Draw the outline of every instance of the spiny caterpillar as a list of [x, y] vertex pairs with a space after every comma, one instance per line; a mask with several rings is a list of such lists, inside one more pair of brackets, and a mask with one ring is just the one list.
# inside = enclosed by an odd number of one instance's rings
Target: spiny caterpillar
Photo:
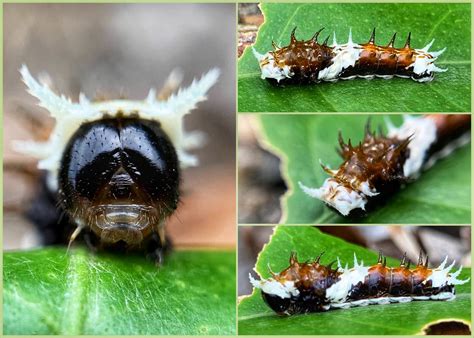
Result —
[[187, 133], [183, 127], [183, 118], [200, 102], [205, 100], [207, 91], [216, 83], [220, 71], [213, 69], [185, 89], [178, 89], [182, 76], [175, 71], [171, 74], [162, 91], [158, 94], [152, 88], [144, 101], [123, 100], [91, 101], [81, 93], [78, 104], [52, 91], [46, 83], [39, 83], [31, 75], [26, 66], [22, 66], [20, 72], [29, 92], [40, 101], [39, 105], [49, 111], [56, 123], [48, 141], [43, 143], [19, 141], [14, 144], [15, 150], [39, 158], [38, 168], [46, 171], [46, 184], [28, 214], [30, 219], [41, 229], [45, 244], [70, 243], [81, 233], [89, 246], [95, 250], [102, 248], [145, 251], [157, 263], [161, 262], [162, 254], [168, 246], [164, 229], [167, 218], [175, 212], [179, 201], [180, 168], [197, 165], [197, 158], [186, 151], [201, 145], [203, 135], [198, 132]]
[[261, 289], [262, 296], [267, 305], [279, 315], [291, 315], [301, 313], [316, 312], [374, 304], [406, 303], [415, 300], [455, 300], [455, 286], [467, 283], [471, 279], [463, 280], [457, 279], [463, 267], [450, 274], [455, 262], [446, 267], [448, 256], [436, 269], [429, 269], [427, 256], [424, 262], [421, 252], [415, 269], [410, 269], [411, 263], [404, 254], [399, 267], [387, 267], [385, 257], [380, 253], [376, 264], [372, 266], [364, 266], [363, 261], [359, 263], [354, 252], [354, 268], [342, 267], [339, 258], [337, 258], [337, 268], [333, 270], [332, 266], [336, 260], [327, 265], [320, 264], [322, 253], [312, 262], [299, 262], [296, 253], [292, 252], [289, 260], [290, 266], [277, 274], [270, 270], [272, 277], [258, 281], [249, 275], [251, 284], [257, 289]]
[[316, 32], [312, 38], [306, 41], [295, 39], [296, 26], [291, 33], [290, 44], [285, 47], [280, 47], [272, 42], [274, 50], [261, 55], [253, 47], [253, 52], [259, 63], [261, 71], [261, 78], [276, 84], [301, 84], [318, 83], [324, 81], [334, 82], [339, 79], [348, 80], [357, 77], [368, 79], [376, 77], [390, 79], [395, 76], [403, 78], [410, 78], [418, 82], [428, 82], [433, 80], [435, 72], [444, 72], [448, 70], [437, 67], [434, 63], [446, 48], [436, 52], [428, 52], [434, 41], [434, 39], [422, 49], [413, 49], [410, 45], [411, 32], [410, 32], [403, 48], [394, 48], [396, 32], [386, 47], [375, 45], [375, 27], [368, 42], [360, 45], [353, 42], [351, 30], [347, 44], [337, 44], [335, 32], [332, 46], [328, 46], [329, 35], [322, 44], [318, 43], [318, 38], [323, 28]]
[[346, 145], [340, 131], [339, 135], [340, 155], [344, 161], [338, 169], [332, 170], [320, 162], [323, 170], [332, 177], [325, 180], [321, 188], [311, 188], [298, 181], [299, 186], [307, 195], [321, 200], [344, 216], [362, 214], [366, 209], [368, 202], [372, 201], [371, 205], [378, 201], [386, 200], [389, 195], [401, 188], [403, 184], [418, 177], [423, 169], [429, 168], [439, 159], [447, 156], [459, 147], [469, 142], [470, 138], [470, 115], [464, 114], [453, 115], [433, 114], [415, 118], [405, 115], [403, 124], [397, 129], [387, 118], [388, 134], [384, 135], [382, 131], [377, 135], [371, 131], [370, 124], [366, 125], [364, 139], [356, 146], [352, 146], [350, 139]]

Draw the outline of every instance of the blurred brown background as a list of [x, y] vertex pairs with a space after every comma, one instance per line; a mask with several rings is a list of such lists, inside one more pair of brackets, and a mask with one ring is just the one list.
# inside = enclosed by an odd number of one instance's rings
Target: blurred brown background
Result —
[[[191, 246], [233, 247], [235, 243], [235, 48], [235, 4], [4, 4], [4, 249], [26, 248], [37, 245], [32, 227], [21, 215], [34, 192], [38, 175], [35, 160], [12, 152], [10, 144], [13, 139], [46, 139], [52, 121], [45, 110], [37, 106], [37, 100], [26, 93], [18, 71], [22, 63], [26, 64], [35, 77], [42, 71], [49, 73], [56, 90], [76, 100], [80, 90], [92, 99], [97, 93], [114, 99], [122, 94], [131, 99], [144, 99], [150, 87], [160, 88], [172, 69], [179, 66], [184, 72], [183, 86], [189, 85], [192, 80], [213, 67], [219, 67], [222, 72], [218, 84], [209, 91], [208, 101], [204, 102], [186, 118], [187, 130], [203, 130], [209, 138], [206, 146], [196, 151], [201, 163], [199, 167], [185, 170], [183, 180], [183, 202], [167, 228], [177, 246]], [[44, 124], [41, 128], [31, 119], [32, 115]]]
[[[400, 259], [406, 251], [408, 258], [413, 262], [417, 261], [420, 250], [429, 256], [430, 266], [438, 266], [447, 254], [451, 260], [456, 260], [456, 266], [471, 267], [471, 226], [438, 226], [434, 227], [428, 226], [318, 226], [320, 230], [333, 236], [341, 238], [348, 242], [377, 251], [382, 250], [384, 255]], [[274, 228], [270, 226], [243, 226], [239, 228], [238, 255], [238, 296], [250, 294], [252, 290], [248, 276], [252, 272], [256, 262], [258, 254], [269, 240]]]
[[257, 114], [240, 114], [238, 117], [238, 150], [238, 218], [239, 224], [275, 224], [280, 222], [281, 216], [281, 209], [280, 200], [287, 188], [280, 171], [281, 161], [277, 156], [265, 149], [259, 141], [262, 140], [260, 126]]

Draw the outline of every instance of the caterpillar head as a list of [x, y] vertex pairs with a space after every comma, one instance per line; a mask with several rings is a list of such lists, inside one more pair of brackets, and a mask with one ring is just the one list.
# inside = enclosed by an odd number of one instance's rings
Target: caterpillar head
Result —
[[[202, 144], [202, 134], [185, 132], [182, 119], [200, 102], [206, 99], [206, 93], [217, 80], [220, 71], [215, 68], [187, 88], [178, 90], [176, 94], [169, 93], [157, 96], [155, 90], [151, 89], [148, 96], [144, 101], [118, 100], [91, 102], [82, 93], [78, 103], [56, 94], [45, 84], [38, 83], [30, 74], [25, 65], [20, 71], [30, 93], [40, 100], [40, 106], [47, 109], [56, 122], [54, 129], [46, 143], [27, 142], [17, 142], [13, 145], [17, 151], [39, 158], [38, 168], [47, 171], [50, 190], [57, 191], [60, 204], [78, 228], [71, 236], [71, 242], [83, 228], [89, 229], [104, 243], [124, 242], [130, 245], [140, 245], [143, 239], [156, 232], [164, 240], [163, 228], [164, 220], [174, 212], [178, 202], [180, 167], [197, 166], [197, 158], [186, 152]], [[168, 86], [177, 89], [180, 81], [172, 73], [164, 89]]]

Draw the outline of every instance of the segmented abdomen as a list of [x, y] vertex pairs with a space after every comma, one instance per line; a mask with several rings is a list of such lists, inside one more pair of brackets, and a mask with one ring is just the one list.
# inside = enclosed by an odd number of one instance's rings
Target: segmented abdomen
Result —
[[396, 33], [386, 47], [375, 45], [375, 28], [368, 42], [364, 44], [357, 44], [352, 41], [351, 32], [347, 44], [337, 44], [335, 33], [332, 46], [327, 45], [329, 37], [321, 44], [317, 40], [321, 30], [316, 33], [312, 38], [306, 41], [302, 40], [298, 41], [295, 36], [296, 27], [291, 34], [290, 45], [283, 47], [278, 47], [273, 43], [274, 50], [261, 55], [254, 49], [254, 55], [258, 60], [262, 73], [261, 78], [277, 84], [283, 84], [296, 83], [300, 84], [315, 83], [323, 81], [336, 81], [340, 79], [351, 79], [357, 77], [367, 78], [380, 77], [388, 79], [394, 76], [413, 79], [418, 82], [424, 82], [431, 81], [434, 77], [434, 73], [447, 71], [434, 65], [437, 57], [443, 53], [445, 49], [435, 52], [428, 52], [434, 40], [422, 49], [413, 49], [410, 45], [411, 34], [409, 35], [403, 48], [394, 48]]

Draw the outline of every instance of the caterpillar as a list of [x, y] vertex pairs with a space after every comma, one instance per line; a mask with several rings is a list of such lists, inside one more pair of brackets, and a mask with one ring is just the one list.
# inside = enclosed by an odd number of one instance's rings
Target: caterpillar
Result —
[[379, 136], [371, 131], [370, 120], [366, 125], [364, 138], [358, 145], [353, 146], [350, 139], [346, 145], [340, 131], [339, 135], [340, 155], [344, 162], [340, 165], [339, 169], [333, 170], [321, 163], [323, 170], [332, 177], [325, 180], [321, 188], [310, 188], [300, 181], [298, 183], [303, 192], [312, 197], [321, 200], [344, 216], [359, 216], [364, 214], [368, 207], [374, 206], [401, 188], [404, 184], [417, 178], [423, 170], [429, 168], [439, 159], [447, 156], [461, 146], [469, 142], [470, 138], [470, 115], [464, 114], [445, 115], [441, 114], [434, 114], [418, 117], [412, 117], [403, 114], [404, 122], [398, 129], [387, 119], [388, 134], [386, 136], [380, 129]]
[[386, 47], [375, 44], [375, 27], [369, 40], [366, 44], [357, 44], [353, 42], [351, 29], [347, 44], [337, 44], [335, 32], [334, 33], [332, 46], [328, 45], [329, 36], [320, 44], [318, 38], [323, 28], [316, 32], [310, 40], [297, 40], [295, 36], [296, 26], [291, 33], [289, 46], [281, 47], [272, 42], [273, 50], [262, 55], [253, 48], [253, 54], [258, 60], [261, 71], [261, 78], [278, 85], [291, 84], [303, 84], [318, 83], [324, 81], [333, 82], [340, 79], [347, 80], [358, 77], [368, 79], [376, 77], [390, 79], [394, 77], [410, 78], [418, 82], [427, 82], [432, 81], [436, 72], [444, 72], [448, 70], [437, 67], [434, 63], [447, 48], [434, 52], [428, 52], [434, 42], [434, 39], [422, 49], [413, 49], [410, 44], [411, 34], [410, 32], [403, 48], [394, 48], [396, 32]]
[[[270, 271], [272, 278], [256, 280], [249, 274], [251, 284], [257, 289], [261, 289], [261, 294], [266, 304], [279, 315], [289, 315], [312, 312], [321, 312], [333, 309], [343, 309], [374, 304], [404, 303], [412, 301], [434, 300], [445, 301], [455, 300], [455, 285], [461, 285], [466, 283], [471, 279], [461, 280], [457, 279], [463, 267], [452, 273], [449, 272], [454, 266], [455, 262], [446, 267], [448, 257], [436, 268], [432, 269], [428, 267], [429, 261], [428, 257], [424, 258], [421, 252], [416, 267], [410, 270], [411, 263], [404, 254], [399, 267], [387, 267], [386, 259], [380, 251], [376, 265], [370, 266], [364, 266], [363, 261], [359, 262], [354, 252], [354, 268], [342, 267], [339, 258], [327, 265], [320, 264], [322, 253], [313, 261], [299, 262], [296, 253], [292, 251], [289, 261], [289, 266], [278, 274]], [[333, 269], [333, 265], [337, 260], [337, 268]]]
[[52, 91], [47, 84], [38, 82], [23, 64], [20, 72], [29, 92], [40, 101], [39, 105], [47, 110], [57, 122], [47, 142], [18, 141], [13, 144], [16, 151], [39, 158], [38, 168], [47, 171], [43, 188], [28, 213], [28, 217], [39, 227], [44, 244], [72, 243], [80, 233], [91, 249], [106, 249], [124, 251], [144, 251], [157, 265], [161, 263], [163, 254], [169, 247], [165, 232], [166, 221], [178, 208], [181, 173], [181, 168], [198, 165], [198, 159], [187, 151], [202, 144], [202, 134], [198, 132], [185, 132], [182, 119], [200, 102], [205, 100], [207, 91], [216, 83], [220, 72], [216, 69], [211, 70], [199, 80], [195, 80], [188, 88], [177, 90], [182, 76], [177, 72], [172, 73], [162, 91], [158, 94], [152, 88], [144, 101], [123, 100], [90, 101], [81, 93], [77, 103]]

